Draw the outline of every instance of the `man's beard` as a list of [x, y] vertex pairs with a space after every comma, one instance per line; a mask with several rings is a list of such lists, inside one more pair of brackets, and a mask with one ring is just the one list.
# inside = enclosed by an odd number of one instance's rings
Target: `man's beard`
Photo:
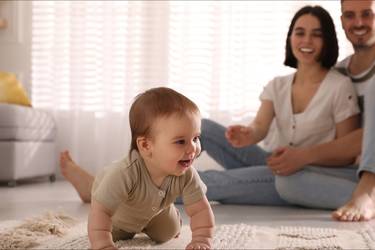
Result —
[[353, 49], [356, 51], [365, 51], [370, 49], [374, 47], [375, 45], [375, 37], [372, 38], [368, 41], [367, 42], [361, 41], [357, 41], [357, 43], [353, 43]]
[[[363, 41], [365, 40], [363, 38], [359, 38], [355, 40], [352, 44], [355, 51], [367, 50], [373, 47], [375, 43], [375, 38], [374, 33], [371, 38], [367, 41]], [[366, 32], [371, 32], [371, 29], [368, 27], [363, 26], [361, 27], [357, 27], [353, 29], [356, 30], [360, 30], [365, 29], [368, 31]], [[354, 33], [354, 31], [351, 32]]]
[[353, 49], [356, 51], [360, 51], [367, 50], [372, 46], [368, 46], [367, 44], [353, 44]]

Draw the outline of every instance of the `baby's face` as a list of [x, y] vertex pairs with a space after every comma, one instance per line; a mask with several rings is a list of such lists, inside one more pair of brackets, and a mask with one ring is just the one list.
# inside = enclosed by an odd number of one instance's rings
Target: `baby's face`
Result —
[[151, 161], [153, 169], [159, 171], [159, 174], [167, 176], [168, 175], [172, 175], [179, 176], [185, 173], [188, 168], [191, 167], [194, 160], [199, 154], [201, 150], [200, 141], [199, 139], [201, 131], [201, 118], [199, 113], [191, 113], [189, 112], [183, 115], [174, 115], [157, 119], [152, 127], [152, 133], [151, 146], [152, 154]]

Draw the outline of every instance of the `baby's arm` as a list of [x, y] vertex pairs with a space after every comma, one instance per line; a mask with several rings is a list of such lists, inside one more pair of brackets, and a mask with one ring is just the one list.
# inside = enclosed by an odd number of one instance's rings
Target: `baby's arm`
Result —
[[190, 224], [192, 232], [192, 239], [190, 243], [186, 247], [186, 249], [210, 249], [212, 241], [215, 222], [214, 221], [214, 216], [212, 210], [208, 201], [205, 196], [201, 200], [191, 205], [185, 206], [185, 210], [187, 214], [191, 219]]
[[94, 199], [92, 199], [91, 203], [91, 207], [88, 220], [88, 234], [92, 250], [93, 249], [116, 249], [113, 242], [112, 237], [111, 231], [112, 229], [111, 212], [101, 204]]

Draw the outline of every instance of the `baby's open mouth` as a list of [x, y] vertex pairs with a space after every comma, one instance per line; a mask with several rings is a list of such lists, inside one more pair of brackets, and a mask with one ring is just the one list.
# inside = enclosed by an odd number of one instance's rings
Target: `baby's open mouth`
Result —
[[190, 166], [192, 162], [192, 160], [181, 160], [178, 162], [182, 167], [186, 168]]

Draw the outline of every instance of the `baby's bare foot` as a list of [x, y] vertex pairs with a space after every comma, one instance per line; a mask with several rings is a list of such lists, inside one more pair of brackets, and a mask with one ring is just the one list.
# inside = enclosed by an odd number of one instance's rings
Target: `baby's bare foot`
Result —
[[342, 221], [348, 221], [352, 222], [359, 221], [367, 221], [375, 218], [375, 174], [365, 172], [362, 177], [353, 195], [351, 200], [339, 209], [332, 213], [332, 217], [337, 220]]
[[60, 155], [60, 169], [62, 174], [65, 178], [68, 181], [72, 184], [78, 193], [80, 197], [83, 202], [88, 203], [91, 201], [91, 188], [94, 180], [93, 176], [83, 169], [72, 160], [70, 155], [68, 151], [63, 151]]

